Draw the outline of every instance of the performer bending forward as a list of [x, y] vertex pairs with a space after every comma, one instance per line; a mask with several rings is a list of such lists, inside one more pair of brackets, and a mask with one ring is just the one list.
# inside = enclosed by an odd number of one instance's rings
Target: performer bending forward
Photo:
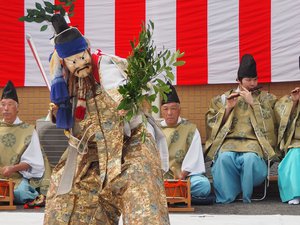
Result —
[[[76, 28], [69, 27], [61, 15], [53, 15], [52, 23], [56, 32], [55, 41], [55, 51], [50, 62], [53, 66], [52, 70], [56, 76], [52, 83], [51, 101], [59, 106], [56, 115], [56, 122], [58, 127], [69, 128], [69, 146], [58, 164], [53, 171], [50, 188], [47, 197], [44, 224], [118, 224], [120, 215], [122, 214], [124, 224], [169, 224], [169, 220], [160, 159], [155, 140], [151, 134], [147, 132], [145, 142], [141, 141], [141, 134], [144, 124], [139, 117], [135, 117], [124, 130], [124, 122], [117, 109], [121, 97], [116, 84], [120, 85], [125, 78], [123, 70], [126, 66], [126, 61], [116, 57], [100, 56], [94, 69], [100, 73], [101, 86], [95, 79], [93, 75], [93, 60], [89, 51], [87, 41]], [[60, 66], [59, 59], [66, 73], [61, 77], [58, 73]], [[68, 93], [62, 89], [67, 81]], [[110, 78], [113, 82], [110, 86], [105, 85]], [[75, 118], [69, 118], [71, 110]], [[155, 126], [153, 130], [159, 131]], [[71, 96], [69, 101], [67, 94]]]

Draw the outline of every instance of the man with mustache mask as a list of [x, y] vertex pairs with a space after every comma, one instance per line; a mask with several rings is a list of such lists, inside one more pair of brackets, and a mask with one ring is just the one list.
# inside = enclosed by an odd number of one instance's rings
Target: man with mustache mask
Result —
[[[87, 41], [76, 28], [69, 27], [61, 15], [54, 15], [52, 21], [56, 34], [54, 40], [56, 49], [51, 58], [50, 64], [51, 72], [54, 77], [51, 89], [51, 102], [55, 104], [52, 108], [57, 126], [65, 129], [69, 139], [69, 146], [58, 164], [54, 169], [47, 198], [44, 224], [118, 224], [121, 213], [123, 218], [123, 224], [169, 224], [168, 212], [159, 153], [154, 138], [148, 131], [146, 135], [146, 140], [142, 142], [141, 135], [144, 125], [137, 115], [129, 124], [124, 123], [123, 114], [116, 109], [122, 97], [116, 88], [125, 81], [126, 60], [111, 56], [91, 55]], [[155, 137], [159, 130], [153, 125], [152, 130]], [[163, 143], [166, 139], [161, 139]]]

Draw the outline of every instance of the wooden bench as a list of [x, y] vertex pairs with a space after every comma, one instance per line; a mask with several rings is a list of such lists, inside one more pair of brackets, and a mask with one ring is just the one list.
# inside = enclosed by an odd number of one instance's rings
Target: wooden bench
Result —
[[14, 183], [12, 180], [12, 179], [7, 180], [3, 179], [0, 179], [0, 210], [16, 210], [16, 206], [13, 204], [14, 196], [13, 192], [14, 190]]
[[[164, 181], [167, 199], [169, 212], [193, 212], [194, 210], [195, 209], [191, 207], [191, 199], [190, 184], [190, 180], [171, 180], [169, 179]], [[183, 205], [180, 205], [176, 203], [183, 203]]]

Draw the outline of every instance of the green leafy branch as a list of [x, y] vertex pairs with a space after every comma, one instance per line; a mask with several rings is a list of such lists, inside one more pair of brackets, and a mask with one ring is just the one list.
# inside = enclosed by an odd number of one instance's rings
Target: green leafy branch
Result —
[[[58, 12], [62, 15], [65, 16], [66, 12], [65, 8], [69, 8], [67, 13], [70, 18], [74, 15], [74, 6], [75, 8], [74, 2], [77, 0], [59, 0], [61, 4], [59, 4], [55, 5], [48, 1], [43, 1], [44, 5], [44, 6], [37, 2], [35, 4], [35, 8], [33, 9], [26, 9], [27, 11], [27, 15], [20, 17], [19, 20], [23, 22], [32, 22], [41, 23], [45, 21], [50, 22], [51, 22], [51, 18], [54, 14]], [[45, 31], [48, 27], [47, 23], [40, 28], [40, 31]]]
[[[170, 89], [166, 81], [170, 81], [174, 80], [174, 76], [172, 69], [177, 66], [181, 66], [186, 63], [183, 61], [177, 61], [177, 59], [185, 55], [178, 50], [172, 54], [167, 48], [157, 53], [156, 48], [152, 39], [154, 27], [154, 23], [150, 20], [146, 28], [145, 24], [142, 24], [142, 29], [139, 35], [139, 41], [137, 45], [135, 40], [130, 42], [132, 49], [131, 55], [127, 58], [128, 66], [126, 72], [128, 75], [126, 84], [119, 87], [119, 92], [123, 98], [118, 107], [119, 110], [124, 110], [127, 112], [125, 116], [125, 121], [130, 121], [134, 116], [139, 114], [142, 111], [145, 104], [150, 106], [150, 113], [154, 112], [158, 113], [158, 108], [152, 104], [158, 95], [162, 96], [166, 100], [166, 93], [170, 93]], [[150, 94], [152, 89], [155, 93]], [[144, 117], [143, 119], [144, 123], [146, 121]]]

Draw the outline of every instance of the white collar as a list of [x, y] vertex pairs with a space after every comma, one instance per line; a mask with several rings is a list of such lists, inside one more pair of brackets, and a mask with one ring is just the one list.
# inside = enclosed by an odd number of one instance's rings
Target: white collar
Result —
[[[19, 119], [18, 115], [13, 123], [14, 125], [22, 123], [23, 122]], [[2, 122], [4, 122], [4, 119], [2, 119]]]
[[[161, 122], [161, 126], [164, 127], [168, 127], [168, 124], [167, 126], [166, 122], [164, 118]], [[178, 118], [177, 125], [181, 123], [182, 119], [180, 116]]]

